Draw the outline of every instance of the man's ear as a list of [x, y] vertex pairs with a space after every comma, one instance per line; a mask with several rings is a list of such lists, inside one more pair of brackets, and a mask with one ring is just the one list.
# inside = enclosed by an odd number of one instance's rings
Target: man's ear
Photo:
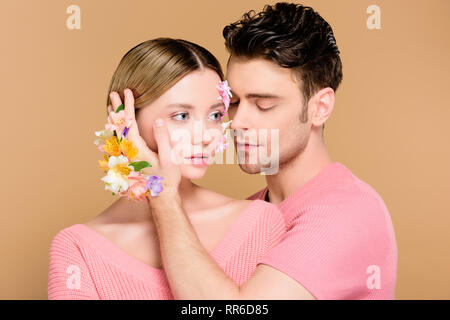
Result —
[[311, 101], [313, 105], [311, 117], [311, 124], [317, 127], [321, 127], [326, 121], [330, 117], [332, 110], [333, 112], [335, 98], [335, 94], [333, 89], [329, 87], [320, 90], [312, 97]]

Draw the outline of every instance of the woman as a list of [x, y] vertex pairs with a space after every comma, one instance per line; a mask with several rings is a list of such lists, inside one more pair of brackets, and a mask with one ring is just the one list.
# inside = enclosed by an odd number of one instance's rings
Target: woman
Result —
[[[225, 107], [218, 99], [217, 85], [223, 78], [222, 70], [216, 58], [203, 47], [184, 40], [164, 38], [160, 38], [144, 42], [131, 49], [121, 60], [113, 76], [109, 89], [108, 110], [115, 109], [124, 102], [126, 110], [135, 110], [135, 117], [129, 133], [135, 144], [139, 145], [140, 159], [145, 158], [147, 153], [157, 153], [156, 146], [152, 131], [153, 122], [158, 118], [164, 119], [172, 136], [175, 132], [183, 132], [194, 138], [170, 142], [173, 146], [182, 145], [183, 160], [179, 165], [180, 180], [179, 190], [183, 205], [199, 239], [205, 248], [231, 279], [240, 285], [251, 276], [258, 262], [269, 248], [276, 244], [285, 230], [283, 217], [276, 207], [263, 201], [237, 200], [195, 185], [191, 180], [201, 178], [206, 172], [208, 160], [213, 157], [220, 140], [208, 133], [221, 128]], [[48, 282], [48, 299], [173, 299], [161, 262], [158, 238], [147, 201], [130, 201], [122, 196], [91, 221], [70, 226], [58, 232], [51, 243]], [[196, 135], [199, 125], [201, 129], [200, 140]]]

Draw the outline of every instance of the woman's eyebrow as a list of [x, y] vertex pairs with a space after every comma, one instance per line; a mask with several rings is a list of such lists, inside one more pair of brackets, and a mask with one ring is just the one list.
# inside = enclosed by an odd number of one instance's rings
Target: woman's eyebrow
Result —
[[[190, 110], [194, 108], [194, 106], [190, 104], [182, 103], [173, 103], [166, 106], [167, 108], [174, 107], [189, 109], [191, 109]], [[219, 102], [210, 106], [210, 109], [213, 109], [217, 107], [223, 106], [224, 104], [223, 102]]]
[[180, 108], [193, 109], [194, 107], [192, 105], [183, 103], [173, 103], [166, 106], [168, 108], [175, 107], [179, 108], [182, 107]]
[[218, 102], [218, 103], [211, 105], [210, 109], [213, 109], [217, 107], [224, 106], [224, 103], [222, 102]]

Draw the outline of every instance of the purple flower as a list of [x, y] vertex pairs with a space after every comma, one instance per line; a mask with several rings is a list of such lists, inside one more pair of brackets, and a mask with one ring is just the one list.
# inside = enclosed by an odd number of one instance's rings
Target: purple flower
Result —
[[123, 137], [126, 137], [129, 130], [128, 126], [127, 128], [126, 126], [122, 134]]
[[151, 196], [158, 196], [158, 195], [163, 189], [161, 182], [161, 180], [164, 178], [155, 175], [151, 175], [153, 176], [150, 176], [147, 182], [147, 189], [150, 190]]

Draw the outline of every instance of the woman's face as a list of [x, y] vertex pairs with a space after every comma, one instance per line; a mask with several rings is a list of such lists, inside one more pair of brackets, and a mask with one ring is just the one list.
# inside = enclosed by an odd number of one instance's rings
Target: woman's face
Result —
[[188, 179], [200, 179], [204, 174], [207, 167], [207, 162], [211, 163], [222, 134], [221, 125], [221, 117], [225, 111], [225, 106], [219, 98], [219, 92], [216, 87], [220, 81], [219, 75], [213, 70], [207, 68], [191, 72], [184, 77], [155, 101], [139, 109], [136, 120], [141, 135], [151, 150], [157, 152], [157, 145], [153, 135], [153, 122], [158, 118], [162, 118], [167, 125], [171, 141], [171, 146], [180, 164], [181, 176]]

